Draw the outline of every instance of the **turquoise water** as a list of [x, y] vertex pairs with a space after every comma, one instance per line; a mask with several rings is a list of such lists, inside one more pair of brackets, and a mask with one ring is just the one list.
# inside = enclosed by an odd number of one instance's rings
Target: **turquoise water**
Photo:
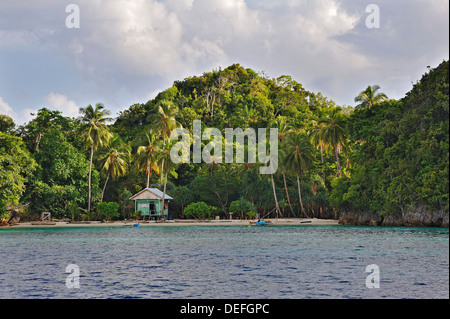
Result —
[[[258, 227], [236, 226], [216, 226], [140, 227], [101, 228], [0, 229], [0, 298], [243, 298], [334, 298], [449, 298], [449, 230], [432, 228], [398, 228], [331, 226], [278, 226]], [[376, 264], [379, 268], [380, 287], [372, 289], [366, 287], [366, 266]], [[79, 266], [79, 288], [66, 288], [66, 268], [70, 263]]]

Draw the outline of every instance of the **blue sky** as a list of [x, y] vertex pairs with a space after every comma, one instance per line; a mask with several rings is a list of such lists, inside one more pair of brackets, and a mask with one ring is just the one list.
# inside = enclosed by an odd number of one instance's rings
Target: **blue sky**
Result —
[[[236, 63], [273, 76], [290, 75], [308, 90], [321, 93], [342, 105], [354, 105], [353, 98], [369, 84], [379, 84], [388, 97], [401, 98], [427, 70], [427, 66], [435, 67], [449, 56], [449, 0], [386, 0], [372, 1], [350, 0], [163, 0], [159, 1], [145, 0], [70, 0], [3, 0], [0, 6], [0, 113], [12, 116], [18, 125], [31, 119], [30, 113], [44, 107], [62, 111], [66, 116], [78, 116], [78, 108], [101, 102], [115, 115], [135, 103], [145, 103], [159, 92], [171, 86], [174, 81]], [[380, 7], [380, 29], [368, 29], [364, 23], [368, 15], [365, 10], [370, 2]], [[66, 24], [66, 6], [72, 3], [78, 5], [80, 12], [80, 29], [67, 29]]]

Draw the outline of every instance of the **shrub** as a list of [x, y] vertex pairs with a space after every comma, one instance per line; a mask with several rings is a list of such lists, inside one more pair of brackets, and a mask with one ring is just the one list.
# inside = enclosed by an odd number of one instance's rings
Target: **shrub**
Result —
[[245, 199], [243, 198], [238, 199], [240, 200], [234, 201], [232, 202], [230, 206], [230, 211], [241, 214], [241, 218], [242, 220], [244, 214], [246, 214], [249, 218], [253, 218], [255, 216], [255, 212], [256, 210], [253, 204]]
[[104, 202], [100, 204], [99, 204], [97, 208], [97, 212], [108, 221], [114, 218], [115, 218], [119, 217], [119, 213], [118, 208], [119, 210], [119, 204], [115, 202]]
[[192, 203], [187, 206], [184, 211], [184, 213], [187, 218], [191, 218], [202, 219], [211, 218], [216, 208], [212, 206], [210, 206], [203, 202], [198, 202], [196, 203]]

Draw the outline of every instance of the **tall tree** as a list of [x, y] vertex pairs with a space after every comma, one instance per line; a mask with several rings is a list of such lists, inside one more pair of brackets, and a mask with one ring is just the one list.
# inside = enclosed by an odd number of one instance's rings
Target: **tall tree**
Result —
[[340, 107], [336, 107], [331, 109], [327, 115], [318, 121], [318, 125], [322, 126], [320, 133], [321, 137], [328, 145], [332, 146], [335, 154], [336, 160], [336, 176], [343, 176], [342, 168], [340, 164], [339, 154], [342, 150], [346, 143], [347, 133], [345, 126], [346, 124], [346, 117], [342, 113]]
[[300, 205], [302, 214], [306, 215], [304, 207], [302, 200], [300, 182], [300, 177], [304, 175], [311, 166], [314, 159], [314, 148], [311, 143], [309, 137], [305, 134], [301, 133], [297, 133], [290, 136], [285, 145], [285, 154], [284, 164], [290, 171], [296, 175], [297, 179], [298, 192]]
[[150, 184], [150, 180], [153, 170], [157, 173], [159, 172], [158, 165], [158, 158], [160, 150], [160, 141], [157, 135], [154, 131], [150, 130], [146, 135], [146, 145], [143, 145], [138, 148], [136, 156], [136, 167], [140, 170], [145, 169], [147, 177], [146, 187], [149, 188]]
[[[153, 129], [158, 132], [163, 139], [163, 143], [165, 143], [168, 137], [170, 137], [172, 130], [181, 125], [176, 119], [179, 109], [177, 105], [170, 101], [166, 100], [161, 100], [157, 106], [157, 113], [153, 115], [152, 119], [153, 125]], [[163, 170], [164, 163], [165, 159], [162, 159], [161, 164], [161, 173], [160, 184], [162, 184]]]
[[80, 108], [80, 114], [81, 112], [80, 120], [82, 124], [81, 130], [87, 144], [90, 148], [89, 182], [88, 208], [88, 212], [90, 212], [91, 206], [91, 188], [92, 166], [94, 152], [98, 147], [108, 143], [112, 135], [109, 130], [106, 123], [111, 119], [107, 117], [110, 113], [110, 111], [106, 110], [103, 104], [97, 103], [93, 108], [91, 104], [84, 108]]
[[124, 143], [118, 134], [114, 134], [107, 145], [99, 150], [98, 160], [100, 161], [101, 166], [106, 172], [106, 178], [102, 193], [100, 204], [103, 202], [104, 195], [107, 184], [110, 177], [114, 180], [117, 177], [126, 175], [127, 168], [130, 158], [130, 146]]
[[12, 118], [6, 115], [0, 114], [0, 132], [7, 133], [8, 133], [14, 130], [15, 126], [15, 124]]
[[30, 154], [21, 138], [5, 133], [0, 131], [0, 218], [5, 217], [1, 215], [5, 213], [7, 205], [12, 204], [14, 205], [19, 203], [20, 198], [25, 190], [29, 177], [32, 177], [37, 165], [35, 161]]
[[369, 86], [356, 97], [355, 98], [355, 102], [359, 103], [361, 103], [357, 105], [357, 108], [370, 108], [377, 104], [378, 104], [388, 99], [387, 95], [385, 93], [379, 92], [377, 92], [381, 89], [379, 85], [371, 85], [373, 86]]
[[289, 207], [293, 215], [294, 213], [291, 203], [286, 180], [286, 167], [282, 158], [283, 158], [285, 154], [284, 152], [283, 145], [290, 134], [294, 132], [294, 128], [287, 123], [286, 117], [282, 116], [278, 116], [275, 120], [273, 120], [271, 124], [278, 129], [278, 140], [281, 146], [279, 150], [280, 160], [279, 164], [283, 178], [284, 186]]
[[163, 196], [163, 204], [161, 208], [161, 214], [164, 220], [165, 219], [164, 212], [165, 195], [166, 195], [167, 180], [168, 172], [172, 170], [175, 166], [175, 164], [171, 159], [171, 155], [170, 153], [172, 148], [175, 143], [176, 142], [170, 139], [167, 139], [161, 147], [160, 158], [163, 162], [162, 171], [165, 175], [164, 181]]
[[324, 152], [327, 152], [327, 147], [328, 145], [324, 139], [323, 135], [323, 128], [325, 124], [321, 121], [327, 114], [328, 108], [323, 106], [319, 106], [316, 110], [317, 115], [312, 117], [312, 122], [313, 120], [314, 125], [310, 132], [312, 139], [313, 145], [320, 150], [321, 162], [321, 170], [324, 186], [326, 181], [325, 175], [324, 164]]

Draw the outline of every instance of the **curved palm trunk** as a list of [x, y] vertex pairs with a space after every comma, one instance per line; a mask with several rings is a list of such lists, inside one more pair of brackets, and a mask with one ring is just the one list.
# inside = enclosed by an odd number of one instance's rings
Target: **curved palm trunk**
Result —
[[101, 199], [100, 203], [104, 202], [103, 201], [105, 191], [107, 184], [108, 181], [111, 174], [109, 171], [103, 188], [102, 193]]
[[152, 176], [152, 169], [151, 164], [150, 166], [147, 170], [147, 181], [146, 188], [150, 188], [149, 187], [150, 183], [149, 185], [151, 174]]
[[341, 177], [343, 176], [343, 172], [341, 167], [338, 153], [337, 147], [335, 147], [335, 154], [337, 163], [337, 167], [336, 170], [337, 168], [336, 176], [339, 177], [339, 176]]
[[325, 186], [326, 181], [325, 177], [325, 173], [323, 165], [324, 165], [323, 147], [323, 143], [321, 143], [320, 146], [321, 161], [322, 167], [322, 176], [324, 184]]
[[92, 145], [91, 149], [90, 160], [89, 171], [88, 188], [88, 212], [90, 212], [91, 204], [91, 184], [92, 168], [93, 156], [94, 150], [94, 146]]
[[278, 202], [276, 193], [274, 180], [273, 178], [273, 174], [271, 174], [271, 179], [273, 190], [275, 203], [276, 205], [276, 209], [277, 217], [278, 219], [279, 213], [281, 216], [281, 213]]
[[299, 199], [302, 215], [306, 216], [307, 218], [305, 211], [302, 200], [301, 191], [300, 183], [299, 179], [299, 175], [297, 173], [297, 177], [298, 191]]
[[166, 189], [167, 181], [167, 176], [168, 172], [166, 171], [165, 175], [165, 179], [163, 192], [162, 205], [161, 212], [163, 220], [165, 220], [164, 210], [165, 200]]
[[160, 182], [160, 186], [162, 185], [163, 179], [163, 175], [164, 161], [166, 160], [162, 159], [161, 167]]
[[290, 209], [293, 215], [294, 217], [295, 215], [295, 214], [292, 207], [290, 200], [290, 198], [287, 186], [286, 181], [285, 173], [283, 171], [283, 175], [284, 185], [285, 189], [288, 202]]

